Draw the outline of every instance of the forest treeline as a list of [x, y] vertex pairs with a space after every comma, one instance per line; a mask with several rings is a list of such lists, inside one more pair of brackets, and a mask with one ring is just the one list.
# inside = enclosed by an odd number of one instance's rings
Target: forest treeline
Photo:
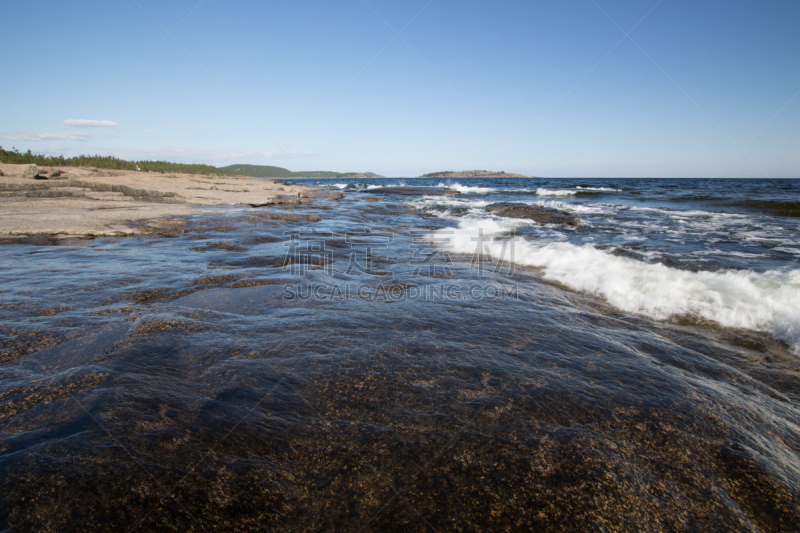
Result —
[[288, 177], [301, 178], [329, 178], [355, 176], [356, 172], [341, 173], [330, 171], [291, 171], [285, 168], [273, 166], [245, 164], [234, 164], [222, 168], [222, 169], [231, 171], [246, 175], [257, 177], [274, 178]]
[[136, 170], [137, 165], [144, 172], [178, 173], [229, 176], [243, 175], [255, 177], [271, 178], [292, 177], [298, 178], [302, 177], [325, 178], [357, 176], [355, 172], [340, 173], [329, 171], [305, 171], [293, 172], [285, 168], [272, 166], [243, 164], [231, 165], [224, 167], [219, 167], [203, 164], [189, 164], [147, 160], [129, 161], [112, 156], [88, 155], [82, 155], [66, 158], [62, 155], [56, 156], [46, 156], [30, 152], [20, 152], [14, 148], [9, 151], [0, 147], [0, 163], [15, 164], [35, 164], [39, 166], [63, 166], [92, 167], [105, 169], [128, 170]]
[[233, 176], [242, 174], [204, 164], [188, 164], [146, 160], [134, 161], [128, 161], [111, 156], [89, 155], [82, 155], [66, 158], [62, 155], [56, 156], [46, 156], [38, 154], [34, 154], [29, 150], [24, 153], [12, 148], [10, 152], [0, 147], [0, 162], [11, 164], [35, 164], [39, 166], [63, 166], [92, 167], [106, 169], [129, 170], [136, 170], [137, 165], [144, 172], [149, 171], [167, 173], [171, 172], [178, 173]]

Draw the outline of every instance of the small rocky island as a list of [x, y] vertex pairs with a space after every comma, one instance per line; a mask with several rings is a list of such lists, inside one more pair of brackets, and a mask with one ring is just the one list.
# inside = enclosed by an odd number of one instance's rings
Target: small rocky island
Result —
[[536, 176], [523, 175], [503, 172], [495, 172], [484, 170], [471, 170], [469, 171], [444, 171], [425, 174], [419, 177], [428, 178], [535, 178]]
[[506, 202], [497, 202], [489, 205], [485, 207], [486, 212], [505, 217], [524, 219], [530, 219], [542, 224], [564, 224], [578, 227], [580, 224], [580, 219], [576, 216], [568, 212], [546, 207], [527, 205], [529, 204]]

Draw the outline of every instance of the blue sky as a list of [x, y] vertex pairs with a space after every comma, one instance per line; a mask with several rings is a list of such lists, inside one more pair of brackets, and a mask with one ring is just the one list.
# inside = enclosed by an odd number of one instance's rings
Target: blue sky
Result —
[[18, 2], [1, 0], [3, 65], [0, 85], [0, 146], [37, 152], [110, 154], [129, 159], [156, 159], [224, 165], [234, 163], [273, 164], [295, 170], [371, 171], [390, 176], [411, 176], [438, 170], [485, 169], [548, 176], [800, 177], [800, 1], [648, 1], [478, 2], [446, 0], [224, 3], [220, 1]]

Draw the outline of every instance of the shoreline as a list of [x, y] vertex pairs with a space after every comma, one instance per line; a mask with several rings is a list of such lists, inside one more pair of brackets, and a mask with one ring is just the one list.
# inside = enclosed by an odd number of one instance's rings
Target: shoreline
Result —
[[[611, 521], [624, 524], [635, 507], [637, 523], [660, 520], [666, 529], [681, 529], [687, 512], [700, 517], [694, 524], [738, 530], [758, 520], [776, 520], [785, 529], [797, 522], [796, 463], [798, 360], [787, 344], [766, 331], [738, 329], [693, 317], [657, 318], [615, 305], [612, 294], [575, 287], [575, 279], [642, 281], [622, 293], [670, 305], [685, 287], [704, 293], [692, 272], [670, 270], [610, 254], [576, 254], [581, 243], [551, 247], [553, 258], [574, 266], [572, 278], [557, 277], [534, 245], [576, 231], [565, 227], [522, 233], [513, 258], [501, 253], [500, 226], [458, 228], [407, 197], [354, 193], [339, 202], [296, 203], [264, 209], [217, 206], [198, 216], [160, 219], [160, 229], [132, 238], [102, 238], [66, 246], [18, 245], [3, 248], [0, 362], [7, 377], [0, 408], [6, 438], [1, 442], [6, 519], [27, 530], [79, 528], [83, 530], [193, 528], [191, 517], [160, 506], [162, 474], [180, 502], [209, 529], [270, 525], [277, 530], [323, 530], [378, 517], [394, 486], [406, 487], [412, 504], [439, 529], [591, 529]], [[584, 212], [590, 246], [598, 241], [600, 221], [613, 214]], [[476, 208], [508, 198], [497, 192], [463, 197]], [[375, 522], [375, 528], [390, 530], [406, 516], [404, 507]], [[656, 187], [635, 192], [659, 202], [673, 189]], [[764, 505], [743, 511], [741, 502], [789, 502], [793, 507]], [[660, 246], [670, 225], [660, 232], [647, 225], [653, 246]], [[639, 221], [663, 221], [665, 217], [643, 210]], [[694, 497], [708, 486], [720, 488], [707, 499]], [[130, 477], [143, 464], [157, 475]], [[180, 484], [183, 474], [202, 464], [197, 475]], [[651, 494], [673, 494], [668, 500], [651, 500]], [[739, 485], [743, 467], [751, 484]], [[386, 473], [376, 477], [365, 461]], [[566, 523], [578, 507], [587, 511]], [[476, 241], [486, 253], [476, 260]], [[747, 448], [724, 448], [731, 441]]]
[[60, 238], [124, 236], [147, 233], [158, 230], [160, 219], [210, 212], [214, 206], [245, 206], [258, 207], [275, 205], [307, 204], [318, 198], [338, 199], [330, 193], [302, 185], [288, 185], [264, 178], [110, 170], [85, 167], [38, 167], [34, 165], [0, 164], [0, 239], [13, 241], [35, 237], [51, 237]]

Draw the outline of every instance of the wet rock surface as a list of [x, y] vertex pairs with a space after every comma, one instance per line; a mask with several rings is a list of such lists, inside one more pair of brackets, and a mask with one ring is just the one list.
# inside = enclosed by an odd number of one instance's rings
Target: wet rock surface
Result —
[[299, 192], [299, 198], [321, 199], [332, 200], [338, 200], [344, 198], [345, 194], [341, 192], [335, 191], [328, 191], [320, 190], [318, 191], [313, 191]]
[[576, 216], [565, 211], [539, 206], [534, 206], [522, 203], [504, 202], [498, 202], [485, 207], [486, 212], [494, 214], [498, 216], [523, 219], [530, 219], [542, 224], [564, 224], [574, 226], [580, 226], [580, 219]]
[[[619, 312], [598, 299], [542, 282], [531, 269], [499, 274], [472, 269], [468, 258], [454, 259], [451, 283], [467, 287], [488, 280], [519, 284], [519, 298], [506, 300], [405, 299], [399, 296], [441, 282], [412, 274], [410, 229], [428, 228], [430, 222], [404, 206], [349, 195], [319, 218], [312, 206], [276, 207], [152, 222], [160, 233], [63, 245], [17, 243], [2, 250], [0, 336], [0, 531], [669, 531], [797, 531], [800, 527], [800, 495], [797, 471], [800, 376], [796, 357], [779, 345], [730, 342], [710, 334], [719, 330], [655, 322]], [[355, 250], [341, 233], [366, 227], [388, 238], [382, 264], [394, 274], [345, 271]], [[347, 280], [368, 286], [352, 300], [282, 296], [287, 283], [343, 283]], [[318, 256], [290, 256], [285, 231], [336, 232]]]

